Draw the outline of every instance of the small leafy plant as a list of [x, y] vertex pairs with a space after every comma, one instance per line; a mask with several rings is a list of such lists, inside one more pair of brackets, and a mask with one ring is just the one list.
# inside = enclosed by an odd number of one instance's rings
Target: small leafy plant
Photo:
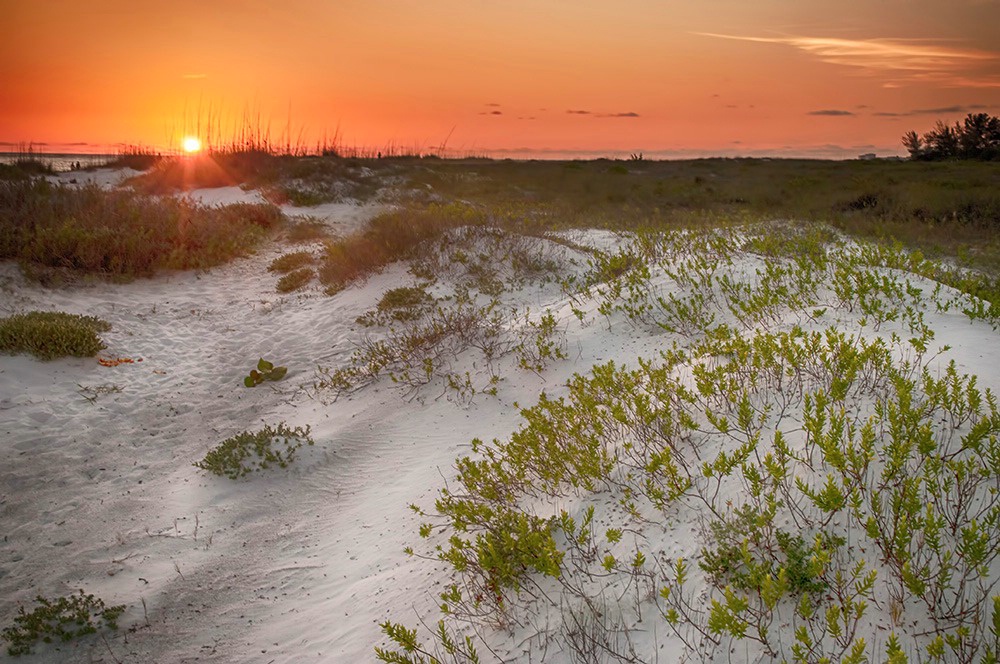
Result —
[[207, 453], [203, 460], [192, 464], [198, 468], [232, 479], [238, 479], [254, 471], [267, 469], [274, 464], [284, 469], [293, 461], [297, 451], [303, 444], [314, 445], [315, 441], [310, 436], [310, 426], [289, 428], [283, 421], [274, 427], [267, 425], [261, 430], [256, 432], [243, 432], [224, 441]]
[[269, 361], [260, 358], [256, 369], [251, 370], [248, 376], [244, 377], [244, 385], [249, 388], [255, 387], [266, 381], [278, 381], [284, 378], [287, 373], [287, 367], [283, 366], [276, 367]]
[[107, 607], [101, 598], [86, 593], [81, 589], [79, 593], [51, 600], [41, 596], [36, 597], [37, 607], [30, 612], [20, 606], [14, 620], [14, 625], [3, 629], [2, 636], [9, 645], [6, 652], [12, 656], [30, 654], [35, 643], [40, 640], [45, 643], [66, 642], [96, 632], [101, 627], [118, 630], [117, 620], [125, 610], [125, 605]]
[[112, 329], [109, 323], [96, 317], [57, 312], [44, 312], [35, 311], [0, 319], [0, 352], [14, 354], [29, 353], [42, 360], [50, 360], [68, 356], [79, 357], [92, 357], [105, 347], [97, 333]]

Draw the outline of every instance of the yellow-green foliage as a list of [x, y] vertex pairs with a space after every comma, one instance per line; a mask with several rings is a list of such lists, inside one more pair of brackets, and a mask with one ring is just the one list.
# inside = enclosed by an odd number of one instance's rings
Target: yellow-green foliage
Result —
[[296, 269], [312, 264], [314, 260], [313, 255], [307, 251], [298, 251], [289, 254], [285, 254], [273, 260], [269, 266], [267, 271], [274, 272], [278, 272], [284, 274]]
[[275, 427], [267, 426], [257, 432], [243, 432], [224, 441], [207, 453], [203, 460], [192, 465], [220, 476], [237, 479], [255, 471], [267, 469], [272, 466], [284, 468], [293, 461], [297, 450], [304, 444], [314, 445], [309, 426], [289, 428], [283, 421]]
[[282, 293], [286, 293], [301, 289], [306, 285], [314, 278], [315, 274], [312, 268], [306, 267], [293, 271], [283, 276], [278, 282], [276, 286], [276, 290]]
[[17, 259], [35, 275], [50, 270], [69, 270], [120, 278], [148, 276], [161, 269], [200, 269], [219, 264], [246, 253], [283, 221], [282, 213], [272, 205], [238, 204], [215, 208], [203, 207], [181, 198], [148, 196], [125, 190], [104, 190], [96, 186], [74, 188], [51, 184], [46, 180], [0, 181], [0, 258]]
[[111, 324], [98, 318], [58, 312], [31, 312], [0, 319], [0, 352], [14, 354], [29, 353], [43, 360], [49, 360], [66, 356], [85, 357], [93, 356], [106, 347], [96, 333], [111, 330]]

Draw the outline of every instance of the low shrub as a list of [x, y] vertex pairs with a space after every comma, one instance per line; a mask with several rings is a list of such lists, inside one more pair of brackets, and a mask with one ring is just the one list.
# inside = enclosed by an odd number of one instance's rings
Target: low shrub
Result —
[[105, 347], [97, 333], [110, 330], [112, 325], [99, 318], [59, 312], [40, 312], [36, 311], [0, 319], [0, 352], [12, 354], [29, 353], [45, 361], [68, 356], [79, 357], [92, 357]]
[[289, 242], [296, 243], [301, 243], [317, 241], [328, 239], [331, 235], [329, 229], [322, 221], [315, 219], [308, 218], [306, 219], [289, 222], [286, 228], [286, 238]]
[[195, 467], [232, 479], [238, 479], [252, 472], [266, 469], [273, 465], [285, 468], [293, 461], [297, 451], [303, 444], [314, 445], [315, 441], [310, 436], [310, 426], [290, 428], [283, 422], [274, 427], [267, 425], [258, 432], [243, 432], [224, 441], [207, 453], [203, 460], [193, 463]]
[[281, 293], [288, 293], [302, 288], [310, 282], [314, 278], [315, 274], [313, 269], [308, 267], [295, 270], [283, 276], [278, 282], [276, 286], [276, 290]]
[[125, 605], [107, 607], [102, 599], [87, 594], [81, 589], [78, 595], [72, 595], [50, 600], [38, 595], [36, 601], [39, 605], [29, 613], [21, 606], [14, 620], [14, 625], [3, 629], [2, 636], [9, 645], [7, 651], [10, 656], [30, 654], [35, 643], [40, 640], [46, 644], [55, 641], [66, 642], [90, 634], [96, 633], [99, 628], [106, 627], [116, 631], [118, 627], [117, 620], [125, 610]]
[[423, 315], [429, 306], [434, 302], [434, 298], [428, 293], [423, 286], [415, 286], [411, 287], [399, 287], [385, 292], [374, 310], [367, 312], [357, 319], [357, 323], [368, 326], [381, 325], [393, 321], [401, 322], [415, 320]]
[[238, 204], [213, 208], [196, 205], [185, 199], [147, 196], [126, 190], [104, 190], [94, 185], [74, 188], [37, 180], [0, 181], [0, 257], [18, 260], [29, 274], [45, 274], [49, 269], [127, 279], [150, 275], [161, 269], [204, 269], [246, 254], [273, 229], [281, 224], [283, 216], [278, 208], [265, 204]]
[[299, 251], [283, 255], [273, 260], [269, 266], [267, 271], [274, 272], [278, 272], [284, 274], [313, 263], [314, 259], [313, 255], [307, 251]]

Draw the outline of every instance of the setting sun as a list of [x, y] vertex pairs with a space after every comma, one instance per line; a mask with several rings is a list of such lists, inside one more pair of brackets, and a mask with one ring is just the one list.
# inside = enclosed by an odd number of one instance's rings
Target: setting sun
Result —
[[184, 152], [191, 154], [199, 152], [202, 147], [200, 139], [192, 136], [187, 136], [182, 140], [182, 145]]

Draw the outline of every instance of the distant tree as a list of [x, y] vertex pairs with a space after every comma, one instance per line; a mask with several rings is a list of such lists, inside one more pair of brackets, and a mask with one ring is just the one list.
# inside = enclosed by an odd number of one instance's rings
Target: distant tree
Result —
[[933, 129], [920, 137], [915, 131], [906, 132], [901, 141], [912, 159], [923, 160], [967, 159], [984, 160], [1000, 160], [1000, 119], [983, 113], [968, 115], [963, 121], [952, 126], [938, 120]]
[[986, 160], [995, 159], [1000, 155], [1000, 118], [990, 116], [985, 113], [971, 114], [965, 118], [959, 137], [960, 149], [965, 158]]
[[902, 143], [913, 159], [918, 159], [922, 158], [924, 150], [923, 142], [919, 134], [915, 131], [910, 131], [902, 136]]

